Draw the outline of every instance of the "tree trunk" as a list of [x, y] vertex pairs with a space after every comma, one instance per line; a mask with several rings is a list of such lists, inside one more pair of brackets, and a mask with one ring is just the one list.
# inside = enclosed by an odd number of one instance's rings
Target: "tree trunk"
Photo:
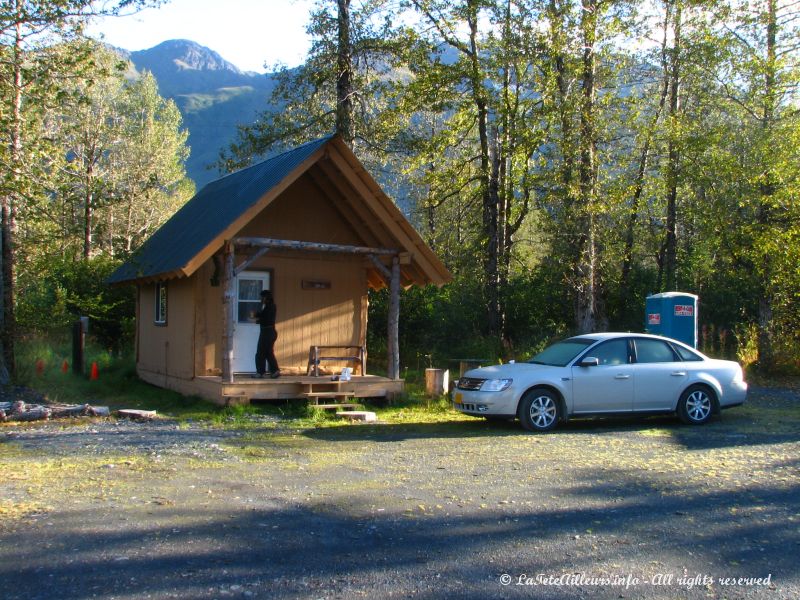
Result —
[[23, 73], [23, 62], [24, 58], [22, 20], [23, 3], [19, 0], [15, 0], [15, 12], [17, 19], [15, 30], [15, 42], [12, 50], [13, 88], [10, 149], [10, 160], [12, 173], [9, 193], [3, 195], [1, 211], [2, 245], [0, 252], [2, 256], [2, 330], [0, 334], [2, 341], [3, 360], [5, 364], [0, 367], [0, 371], [7, 370], [12, 376], [15, 372], [15, 342], [16, 328], [14, 307], [15, 269], [16, 215], [16, 195], [20, 184], [23, 158], [23, 125], [22, 104], [24, 84]]
[[[767, 251], [762, 258], [760, 278], [760, 295], [758, 309], [758, 319], [759, 331], [757, 340], [758, 360], [759, 367], [768, 372], [774, 368], [773, 329], [773, 307], [774, 301], [772, 292], [773, 258]], [[774, 129], [777, 92], [776, 85], [777, 27], [778, 29], [776, 0], [767, 0], [766, 31], [766, 60], [764, 76], [764, 87], [763, 125], [766, 139], [770, 139]], [[771, 198], [776, 190], [776, 184], [768, 169], [760, 188], [760, 200], [756, 217], [760, 230], [765, 233], [770, 225], [771, 215]]]
[[336, 132], [341, 136], [348, 146], [352, 147], [355, 138], [354, 109], [353, 97], [354, 93], [353, 85], [354, 77], [352, 61], [352, 53], [350, 23], [350, 6], [351, 0], [337, 0], [338, 10], [337, 76]]
[[83, 252], [83, 259], [88, 260], [91, 256], [93, 241], [93, 210], [94, 206], [93, 193], [93, 157], [91, 153], [87, 158], [87, 163], [85, 175], [84, 212], [84, 229]]
[[680, 154], [677, 138], [677, 124], [680, 109], [681, 55], [681, 0], [675, 0], [674, 35], [673, 47], [671, 52], [669, 116], [670, 122], [666, 179], [667, 195], [666, 222], [666, 234], [664, 264], [665, 291], [674, 291], [677, 286], [677, 195]]
[[664, 33], [661, 51], [661, 60], [663, 75], [662, 83], [657, 110], [652, 119], [650, 127], [645, 133], [645, 137], [639, 158], [637, 172], [626, 229], [620, 285], [619, 306], [624, 307], [629, 296], [630, 282], [630, 276], [633, 260], [633, 250], [635, 239], [635, 229], [638, 218], [639, 207], [644, 187], [645, 178], [650, 157], [650, 148], [655, 131], [662, 114], [669, 91], [669, 80], [667, 54], [667, 41], [671, 12], [671, 5], [667, 2], [663, 27]]
[[599, 314], [598, 298], [599, 294], [597, 243], [596, 234], [596, 181], [597, 177], [595, 127], [595, 82], [596, 62], [595, 49], [598, 12], [599, 8], [597, 0], [584, 0], [582, 8], [581, 25], [583, 47], [581, 80], [580, 143], [579, 170], [580, 206], [577, 207], [579, 228], [579, 253], [575, 271], [576, 287], [575, 322], [579, 333], [593, 332], [596, 328]]
[[467, 19], [469, 30], [469, 46], [464, 50], [470, 60], [470, 83], [472, 98], [475, 106], [478, 126], [480, 153], [480, 172], [482, 207], [482, 229], [484, 244], [483, 268], [484, 272], [484, 292], [487, 303], [487, 323], [489, 336], [500, 335], [502, 328], [502, 314], [498, 284], [499, 257], [498, 252], [498, 176], [496, 146], [489, 140], [489, 113], [483, 75], [479, 64], [480, 57], [478, 45], [478, 19], [479, 1], [471, 0], [467, 3], [468, 12]]

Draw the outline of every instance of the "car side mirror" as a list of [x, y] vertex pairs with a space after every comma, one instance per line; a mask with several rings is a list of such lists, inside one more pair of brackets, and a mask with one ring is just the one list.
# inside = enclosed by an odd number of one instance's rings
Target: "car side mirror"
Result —
[[580, 361], [579, 366], [582, 367], [594, 367], [599, 366], [600, 363], [598, 358], [594, 357], [586, 357]]

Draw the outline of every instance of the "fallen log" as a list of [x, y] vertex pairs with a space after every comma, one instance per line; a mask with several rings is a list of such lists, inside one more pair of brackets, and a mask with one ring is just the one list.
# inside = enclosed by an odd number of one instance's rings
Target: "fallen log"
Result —
[[124, 409], [121, 409], [115, 412], [117, 415], [124, 418], [129, 418], [135, 420], [151, 420], [156, 418], [156, 410]]
[[84, 404], [82, 405], [73, 405], [55, 406], [51, 407], [53, 417], [56, 418], [74, 417], [81, 416], [109, 416], [110, 412], [109, 407], [94, 407], [89, 404]]
[[12, 413], [8, 420], [13, 421], [27, 421], [46, 420], [50, 418], [52, 412], [49, 408], [41, 406], [34, 405], [30, 407], [26, 407], [26, 410]]
[[89, 417], [110, 416], [110, 409], [106, 406], [93, 407], [89, 404], [75, 405], [53, 405], [27, 404], [23, 401], [0, 403], [0, 422], [15, 421], [25, 422], [29, 421], [46, 420], [52, 418], [64, 418], [85, 416]]

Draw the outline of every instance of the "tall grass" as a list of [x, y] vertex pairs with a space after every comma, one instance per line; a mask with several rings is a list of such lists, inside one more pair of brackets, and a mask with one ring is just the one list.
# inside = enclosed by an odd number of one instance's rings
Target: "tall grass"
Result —
[[[221, 407], [199, 397], [189, 397], [145, 383], [136, 376], [135, 359], [129, 355], [118, 357], [88, 340], [86, 350], [86, 373], [76, 375], [72, 370], [72, 350], [69, 341], [39, 337], [29, 337], [17, 344], [17, 370], [16, 383], [37, 390], [50, 402], [107, 406], [112, 409], [130, 408], [156, 411], [161, 415], [184, 420], [193, 419], [226, 426], [243, 426], [252, 422], [251, 415], [270, 415], [293, 427], [324, 427], [346, 425], [330, 412], [311, 407], [303, 400], [287, 401], [282, 403]], [[406, 392], [390, 405], [367, 406], [371, 410], [376, 411], [380, 419], [388, 423], [437, 422], [462, 418], [453, 411], [447, 396], [431, 399], [424, 393], [424, 371], [405, 369]], [[99, 375], [97, 380], [90, 380], [90, 370], [93, 363], [97, 364]], [[61, 370], [66, 361], [67, 367], [66, 373]]]
[[[74, 374], [72, 367], [72, 350], [69, 342], [41, 337], [29, 337], [16, 345], [17, 367], [16, 383], [33, 389], [43, 394], [48, 401], [75, 404], [87, 404], [108, 406], [112, 409], [129, 408], [155, 410], [162, 414], [184, 418], [211, 419], [222, 409], [198, 397], [186, 397], [172, 391], [155, 387], [140, 380], [136, 374], [134, 359], [130, 356], [117, 357], [88, 340], [86, 350], [86, 374]], [[90, 380], [90, 370], [93, 363], [97, 364], [99, 375], [97, 380]], [[66, 362], [66, 372], [62, 371]]]

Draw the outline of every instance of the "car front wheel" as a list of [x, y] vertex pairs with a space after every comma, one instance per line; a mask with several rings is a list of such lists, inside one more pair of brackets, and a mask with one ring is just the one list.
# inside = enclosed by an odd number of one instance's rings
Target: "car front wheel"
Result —
[[702, 386], [692, 386], [683, 393], [678, 403], [678, 415], [684, 423], [692, 425], [700, 425], [706, 423], [711, 417], [714, 406], [714, 401], [712, 396], [708, 389]]
[[556, 426], [561, 416], [561, 411], [559, 399], [552, 391], [544, 389], [532, 389], [524, 395], [520, 403], [518, 414], [522, 426], [529, 431], [537, 431], [542, 432], [551, 430]]

